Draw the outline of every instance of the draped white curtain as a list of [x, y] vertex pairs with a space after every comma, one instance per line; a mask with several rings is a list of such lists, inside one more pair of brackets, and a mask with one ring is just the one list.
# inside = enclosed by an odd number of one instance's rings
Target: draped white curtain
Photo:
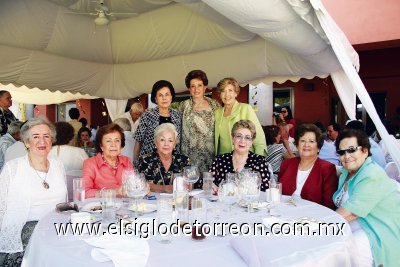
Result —
[[105, 101], [109, 115], [112, 121], [121, 116], [125, 111], [125, 110], [127, 103], [128, 100], [119, 100], [105, 99]]
[[394, 139], [391, 138], [379, 117], [372, 101], [354, 66], [353, 65], [347, 49], [340, 40], [340, 35], [337, 34], [336, 25], [323, 6], [320, 0], [310, 0], [311, 3], [315, 10], [318, 19], [327, 36], [336, 55], [343, 69], [339, 71], [331, 73], [336, 88], [342, 101], [346, 101], [345, 108], [350, 118], [355, 118], [355, 99], [352, 92], [344, 95], [343, 90], [350, 90], [356, 93], [369, 115], [381, 137], [388, 149], [388, 151], [398, 168], [400, 168], [400, 153]]

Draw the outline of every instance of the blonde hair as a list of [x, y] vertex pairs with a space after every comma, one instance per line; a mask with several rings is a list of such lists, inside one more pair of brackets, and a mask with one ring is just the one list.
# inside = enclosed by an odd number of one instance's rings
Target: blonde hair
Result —
[[235, 123], [232, 128], [231, 136], [234, 137], [234, 136], [239, 129], [248, 129], [251, 133], [253, 141], [256, 137], [256, 131], [254, 123], [252, 121], [245, 119], [247, 120], [241, 120]]
[[178, 134], [175, 125], [171, 123], [164, 123], [158, 126], [157, 126], [154, 132], [154, 143], [157, 139], [162, 133], [167, 132], [173, 133], [176, 144], [180, 143], [179, 142], [178, 137], [177, 139]]
[[144, 110], [143, 105], [141, 103], [137, 102], [136, 102], [132, 104], [130, 108], [130, 112], [143, 112]]
[[221, 93], [228, 85], [233, 85], [234, 89], [234, 90], [238, 95], [240, 91], [240, 87], [239, 84], [236, 79], [235, 79], [231, 77], [226, 77], [228, 78], [224, 78], [218, 82], [217, 87], [217, 92]]

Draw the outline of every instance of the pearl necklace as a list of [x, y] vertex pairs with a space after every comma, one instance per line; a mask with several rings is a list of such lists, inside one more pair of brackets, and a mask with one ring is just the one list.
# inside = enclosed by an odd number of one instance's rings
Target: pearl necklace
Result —
[[32, 161], [30, 157], [28, 155], [29, 162], [31, 166], [34, 170], [36, 174], [39, 178], [41, 181], [42, 179], [42, 185], [45, 189], [49, 189], [49, 187], [50, 187], [48, 182], [46, 181], [47, 177], [48, 169], [48, 162], [46, 158], [46, 168], [47, 172], [45, 172], [45, 178], [42, 178], [34, 167]]

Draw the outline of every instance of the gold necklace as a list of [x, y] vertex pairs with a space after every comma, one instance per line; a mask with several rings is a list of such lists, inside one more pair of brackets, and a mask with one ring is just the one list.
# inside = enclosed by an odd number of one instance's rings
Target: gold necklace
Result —
[[28, 156], [29, 161], [31, 166], [34, 170], [36, 174], [39, 178], [41, 181], [42, 179], [42, 185], [45, 189], [49, 189], [49, 187], [50, 187], [48, 182], [46, 181], [47, 177], [48, 169], [48, 162], [46, 158], [46, 168], [47, 172], [45, 172], [45, 177], [44, 179], [42, 178], [34, 167], [32, 161], [30, 157]]

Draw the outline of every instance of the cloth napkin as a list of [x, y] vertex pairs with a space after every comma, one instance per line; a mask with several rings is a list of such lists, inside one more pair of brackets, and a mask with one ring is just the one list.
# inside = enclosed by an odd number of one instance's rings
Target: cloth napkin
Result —
[[255, 241], [252, 238], [248, 237], [236, 237], [232, 239], [231, 238], [230, 243], [233, 248], [241, 257], [246, 263], [249, 267], [261, 267], [260, 259], [259, 256]]
[[147, 241], [142, 239], [137, 238], [123, 235], [114, 235], [106, 234], [99, 237], [94, 237], [86, 239], [85, 238], [85, 242], [97, 248], [92, 248], [91, 254], [92, 258], [97, 261], [100, 262], [112, 261], [115, 267], [143, 267], [146, 265], [149, 255], [150, 249]]

